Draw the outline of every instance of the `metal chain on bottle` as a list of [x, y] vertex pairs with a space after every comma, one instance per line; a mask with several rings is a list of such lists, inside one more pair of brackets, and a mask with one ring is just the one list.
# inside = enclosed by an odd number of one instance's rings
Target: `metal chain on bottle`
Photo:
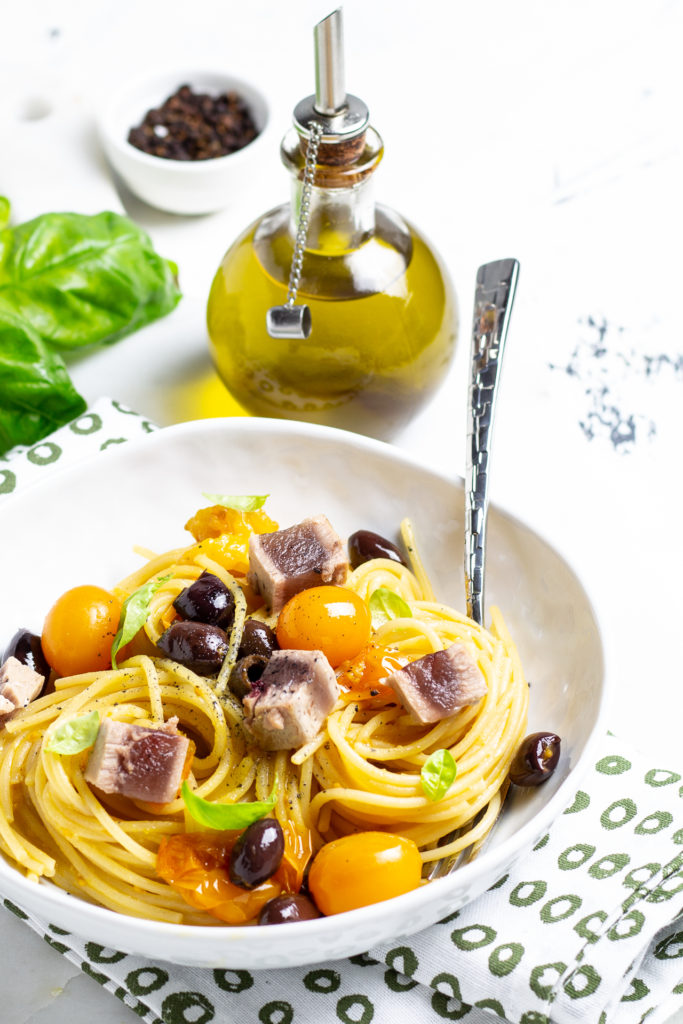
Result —
[[318, 152], [324, 129], [320, 123], [315, 122], [310, 125], [310, 138], [308, 144], [304, 172], [297, 231], [290, 272], [286, 305], [290, 307], [294, 305], [300, 283], [304, 252], [310, 216], [310, 203]]

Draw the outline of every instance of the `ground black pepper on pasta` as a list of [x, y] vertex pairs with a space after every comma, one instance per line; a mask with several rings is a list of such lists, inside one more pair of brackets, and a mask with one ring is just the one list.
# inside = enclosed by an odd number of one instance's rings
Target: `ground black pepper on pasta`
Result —
[[[54, 693], [44, 694], [11, 717], [0, 735], [0, 852], [30, 879], [49, 878], [62, 889], [126, 915], [179, 924], [244, 923], [239, 906], [230, 904], [232, 917], [222, 916], [188, 900], [158, 870], [159, 849], [186, 831], [183, 796], [161, 806], [122, 800], [92, 790], [82, 776], [87, 755], [64, 757], [50, 749], [50, 736], [65, 723], [95, 708], [101, 716], [155, 727], [173, 717], [196, 744], [187, 782], [201, 798], [220, 804], [267, 800], [276, 791], [274, 813], [283, 827], [295, 829], [316, 850], [352, 832], [388, 831], [414, 843], [427, 872], [431, 862], [478, 847], [497, 817], [505, 793], [508, 768], [526, 731], [528, 690], [514, 645], [497, 610], [491, 607], [491, 631], [484, 630], [460, 612], [436, 601], [419, 558], [412, 567], [381, 559], [362, 564], [350, 575], [345, 586], [366, 603], [378, 587], [387, 586], [410, 605], [411, 617], [387, 621], [375, 631], [374, 642], [415, 659], [459, 641], [474, 652], [489, 689], [482, 700], [435, 724], [420, 725], [392, 700], [359, 700], [356, 692], [343, 688], [319, 735], [297, 750], [264, 751], [243, 733], [244, 708], [229, 690], [217, 697], [217, 683], [154, 653], [176, 596], [208, 569], [229, 588], [245, 578], [250, 531], [278, 526], [263, 513], [253, 511], [240, 532], [240, 521], [214, 539], [155, 555], [139, 549], [148, 561], [113, 588], [121, 601], [152, 581], [162, 581], [152, 595], [144, 628], [132, 646], [124, 667], [57, 678]], [[436, 802], [423, 790], [421, 771], [426, 758], [448, 748], [457, 764], [457, 776]]]

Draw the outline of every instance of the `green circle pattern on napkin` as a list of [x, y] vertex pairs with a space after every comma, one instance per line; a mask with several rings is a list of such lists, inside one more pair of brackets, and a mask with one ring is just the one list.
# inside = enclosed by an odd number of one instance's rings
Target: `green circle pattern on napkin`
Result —
[[[4, 907], [21, 918], [52, 946], [125, 1003], [146, 1024], [315, 1024], [339, 1021], [343, 1024], [432, 1024], [442, 1021], [489, 1024], [501, 1019], [517, 1024], [658, 1024], [683, 1004], [683, 787], [681, 774], [646, 758], [609, 734], [604, 738], [602, 754], [565, 811], [515, 868], [475, 901], [421, 933], [349, 959], [310, 967], [263, 971], [194, 969], [150, 962], [68, 934], [5, 900]], [[85, 414], [30, 449], [10, 452], [0, 463], [0, 497], [75, 459], [153, 430], [155, 426], [111, 399], [103, 399]]]
[[83, 414], [30, 448], [15, 447], [0, 457], [0, 498], [11, 495], [20, 487], [25, 487], [37, 482], [49, 472], [59, 470], [85, 457], [134, 438], [139, 438], [157, 429], [155, 425], [121, 403], [109, 398], [102, 398]]
[[579, 1020], [595, 1024], [656, 1024], [683, 1002], [683, 835], [680, 810], [683, 788], [679, 773], [652, 765], [612, 736], [605, 736], [602, 756], [566, 811], [516, 868], [477, 900], [422, 933], [347, 960], [307, 967], [264, 971], [195, 969], [150, 962], [82, 940], [34, 918], [5, 900], [5, 906], [26, 920], [45, 940], [127, 1004], [148, 1024], [200, 1024], [255, 1021], [265, 1024], [301, 1024], [328, 1020], [352, 1024], [459, 1021], [469, 1024], [491, 1024], [497, 1017], [518, 1024], [561, 1024]]

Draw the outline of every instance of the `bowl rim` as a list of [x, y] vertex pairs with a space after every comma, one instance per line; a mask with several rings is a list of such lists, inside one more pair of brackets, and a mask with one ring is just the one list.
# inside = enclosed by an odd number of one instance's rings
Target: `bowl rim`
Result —
[[[271, 121], [271, 105], [263, 91], [250, 80], [209, 66], [191, 68], [162, 67], [127, 81], [123, 87], [111, 95], [96, 120], [98, 133], [105, 148], [115, 149], [124, 158], [149, 168], [164, 168], [167, 173], [180, 175], [205, 174], [224, 169], [229, 165], [233, 167], [244, 159], [244, 155], [254, 152], [253, 146], [261, 143], [269, 132]], [[242, 96], [248, 104], [252, 97], [256, 97], [263, 110], [263, 123], [254, 138], [244, 146], [232, 153], [200, 160], [176, 160], [147, 153], [132, 145], [114, 129], [112, 122], [116, 112], [126, 100], [140, 90], [150, 89], [150, 93], [154, 94], [155, 82], [161, 84], [168, 79], [178, 82], [176, 90], [186, 83], [195, 88], [192, 78], [213, 77], [223, 80], [222, 89], [232, 89], [251, 94]], [[157, 91], [164, 92], [172, 85]], [[150, 106], [154, 102], [150, 96]]]
[[[425, 906], [425, 894], [442, 892], [447, 887], [458, 888], [460, 880], [469, 882], [475, 899], [482, 890], [476, 888], [476, 881], [483, 874], [495, 876], [501, 865], [513, 863], [544, 832], [569, 803], [590, 765], [599, 742], [606, 731], [606, 723], [612, 692], [607, 660], [608, 648], [603, 622], [592, 596], [560, 547], [533, 524], [493, 502], [496, 514], [532, 532], [558, 556], [576, 579], [584, 595], [596, 626], [602, 657], [602, 677], [596, 717], [581, 754], [548, 802], [525, 824], [493, 849], [486, 850], [475, 860], [458, 868], [455, 872], [390, 900], [310, 921], [287, 923], [264, 931], [263, 945], [275, 943], [276, 950], [286, 947], [290, 935], [306, 936], [310, 942], [345, 923], [344, 927], [361, 937], [358, 944], [360, 949], [365, 924], [395, 917], [398, 910], [403, 921], [411, 920], [411, 910]], [[46, 917], [51, 911], [63, 909], [72, 915], [76, 908], [85, 934], [98, 934], [97, 928], [109, 925], [124, 929], [133, 938], [132, 947], [152, 935], [172, 941], [168, 952], [176, 947], [172, 940], [183, 936], [188, 944], [195, 938], [214, 938], [217, 957], [254, 933], [254, 925], [189, 925], [155, 921], [126, 915], [75, 897], [53, 885], [49, 879], [41, 879], [37, 886], [4, 858], [0, 856], [0, 893], [8, 880], [14, 897], [21, 902], [25, 891], [27, 908], [36, 904], [38, 895], [45, 904], [37, 913]], [[425, 467], [415, 455], [394, 445], [336, 428], [296, 421], [259, 418], [216, 417], [211, 419], [188, 421], [162, 428], [144, 437], [90, 455], [50, 476], [45, 483], [59, 476], [64, 483], [70, 473], [80, 473], [94, 460], [126, 458], [131, 451], [150, 449], [176, 435], [226, 432], [231, 433], [268, 434], [274, 430], [295, 437], [337, 441], [428, 473], [451, 487], [466, 483], [456, 474], [452, 477], [431, 467]], [[38, 480], [22, 489], [17, 495], [9, 495], [4, 507], [43, 484]], [[177, 953], [165, 957], [181, 963]]]

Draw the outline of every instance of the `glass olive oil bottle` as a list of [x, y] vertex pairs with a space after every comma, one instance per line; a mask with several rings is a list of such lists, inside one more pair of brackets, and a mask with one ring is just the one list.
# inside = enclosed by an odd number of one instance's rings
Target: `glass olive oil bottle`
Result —
[[[214, 278], [208, 302], [208, 327], [213, 357], [219, 373], [234, 396], [247, 410], [258, 415], [293, 418], [342, 427], [385, 439], [406, 423], [431, 396], [446, 371], [453, 352], [457, 326], [455, 297], [446, 269], [426, 240], [394, 211], [374, 203], [372, 176], [383, 155], [382, 139], [368, 124], [367, 107], [357, 98], [346, 94], [338, 80], [341, 57], [341, 12], [336, 12], [316, 26], [317, 92], [296, 106], [293, 127], [282, 140], [281, 157], [293, 180], [292, 202], [273, 209], [247, 228], [228, 251]], [[296, 267], [297, 303], [308, 307], [302, 330], [271, 337], [266, 321], [267, 312], [292, 306], [292, 263]], [[319, 144], [313, 165], [308, 152], [313, 134]], [[306, 188], [307, 154], [313, 181]], [[299, 231], [300, 253], [294, 252]]]

